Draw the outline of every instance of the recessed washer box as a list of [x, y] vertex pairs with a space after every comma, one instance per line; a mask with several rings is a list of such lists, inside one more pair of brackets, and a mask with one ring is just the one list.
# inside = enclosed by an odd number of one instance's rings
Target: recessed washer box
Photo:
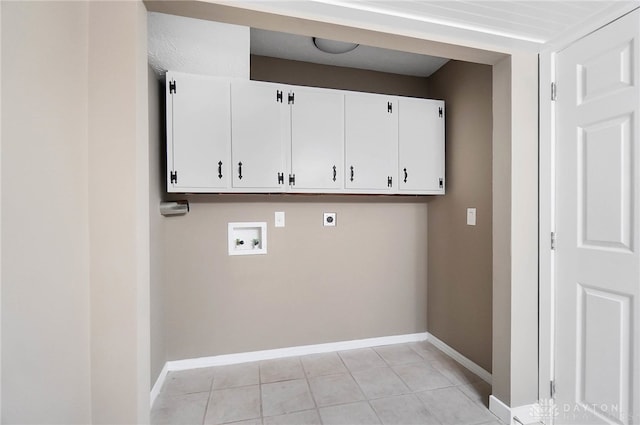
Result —
[[267, 253], [267, 226], [266, 222], [234, 222], [228, 224], [228, 249], [229, 255], [258, 255]]

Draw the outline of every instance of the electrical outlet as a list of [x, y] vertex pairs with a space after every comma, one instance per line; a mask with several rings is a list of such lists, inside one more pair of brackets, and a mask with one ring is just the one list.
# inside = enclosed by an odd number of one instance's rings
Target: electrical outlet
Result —
[[337, 223], [336, 224], [337, 218], [337, 214], [333, 212], [328, 212], [330, 213], [323, 213], [323, 226], [328, 227], [335, 227]]

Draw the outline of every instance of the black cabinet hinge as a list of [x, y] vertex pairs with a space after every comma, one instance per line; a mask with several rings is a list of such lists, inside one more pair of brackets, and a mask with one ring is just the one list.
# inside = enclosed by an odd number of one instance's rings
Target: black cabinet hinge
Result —
[[442, 118], [443, 116], [443, 108], [441, 107], [440, 106], [438, 110], [439, 118]]
[[295, 186], [295, 174], [290, 174], [289, 177], [289, 185], [294, 186]]
[[443, 178], [439, 178], [439, 188], [442, 189], [443, 187]]
[[284, 184], [284, 173], [279, 173], [277, 174], [278, 184]]
[[173, 184], [177, 184], [177, 182], [178, 176], [177, 171], [171, 171], [170, 174], [170, 183]]
[[291, 92], [288, 95], [288, 104], [294, 104], [295, 98], [295, 94]]
[[390, 102], [388, 102], [387, 108], [387, 112], [390, 113], [392, 113], [392, 108], [393, 104]]
[[277, 90], [276, 95], [276, 102], [282, 103], [283, 101], [283, 92], [281, 90]]
[[170, 94], [175, 94], [176, 92], [176, 84], [175, 80], [171, 80], [169, 84], [169, 88]]
[[388, 180], [387, 183], [388, 187], [392, 187], [392, 177], [390, 176], [388, 176]]

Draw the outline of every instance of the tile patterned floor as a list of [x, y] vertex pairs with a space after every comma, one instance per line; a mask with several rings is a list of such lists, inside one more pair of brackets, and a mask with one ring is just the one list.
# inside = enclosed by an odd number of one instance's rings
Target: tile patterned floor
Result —
[[502, 425], [487, 408], [490, 386], [428, 342], [393, 345], [236, 365], [206, 368], [179, 372], [170, 372], [151, 412], [152, 424], [245, 425], [365, 425], [374, 424], [397, 425], [421, 424], [448, 425]]

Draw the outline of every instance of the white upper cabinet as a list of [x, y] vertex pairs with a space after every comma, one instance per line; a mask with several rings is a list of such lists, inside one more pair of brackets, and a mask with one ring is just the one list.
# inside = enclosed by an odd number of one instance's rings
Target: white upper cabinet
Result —
[[398, 187], [401, 193], [444, 194], [444, 121], [444, 101], [409, 98], [399, 98], [399, 163]]
[[233, 169], [232, 176], [233, 188], [241, 188], [245, 191], [284, 191], [288, 184], [288, 151], [290, 140], [290, 110], [286, 87], [274, 84], [249, 81], [233, 81], [231, 85], [231, 124], [233, 141], [232, 146], [232, 159]]
[[168, 72], [166, 77], [167, 147], [167, 184], [168, 192], [209, 192], [229, 187], [230, 177], [230, 159], [231, 137], [230, 112], [230, 84], [228, 80], [172, 72]]
[[341, 189], [344, 181], [343, 167], [344, 145], [344, 95], [339, 91], [296, 87], [291, 89], [293, 94], [291, 106], [291, 170], [292, 184], [289, 190], [296, 191], [335, 191]]
[[433, 195], [445, 193], [444, 169], [445, 165], [444, 140], [444, 101], [284, 85], [272, 83], [199, 76], [168, 71], [166, 88], [167, 112], [167, 186], [169, 192], [242, 193], [260, 192], [390, 194]]
[[392, 192], [396, 189], [398, 142], [398, 108], [397, 97], [349, 92], [345, 96], [345, 188], [363, 192]]

